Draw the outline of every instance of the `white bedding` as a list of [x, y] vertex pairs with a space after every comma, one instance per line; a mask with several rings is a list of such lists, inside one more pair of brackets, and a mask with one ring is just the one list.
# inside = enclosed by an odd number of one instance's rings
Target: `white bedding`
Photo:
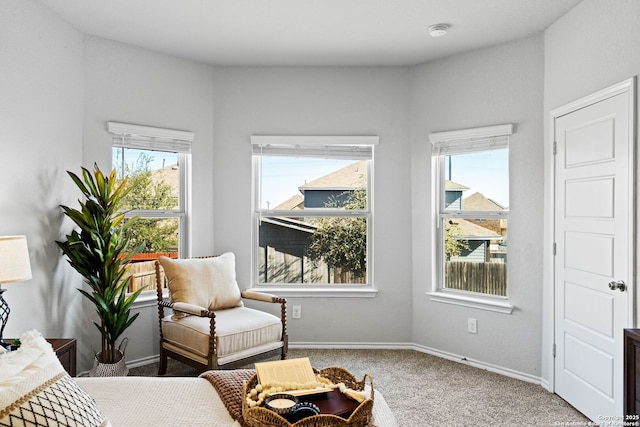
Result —
[[[125, 377], [93, 378], [81, 377], [75, 379], [81, 387], [96, 400], [97, 405], [114, 427], [141, 426], [159, 427], [164, 426], [182, 426], [239, 427], [238, 423], [231, 418], [214, 388], [206, 379], [189, 377]], [[381, 393], [376, 391], [372, 427], [398, 427], [397, 423]]]
[[239, 427], [238, 423], [231, 418], [214, 388], [207, 380], [200, 378], [166, 377], [119, 377], [97, 378], [80, 377], [75, 380], [84, 390], [96, 400], [97, 405], [114, 427], [137, 426], [151, 426], [156, 427], [167, 426], [176, 427], [180, 426]]

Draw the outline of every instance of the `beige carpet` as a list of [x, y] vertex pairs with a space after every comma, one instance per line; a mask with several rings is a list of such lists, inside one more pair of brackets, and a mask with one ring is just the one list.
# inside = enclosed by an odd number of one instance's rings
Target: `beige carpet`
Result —
[[[349, 370], [359, 379], [367, 372], [373, 376], [375, 388], [381, 391], [398, 421], [401, 427], [458, 426], [538, 426], [587, 425], [589, 420], [559, 397], [546, 391], [540, 386], [411, 350], [342, 350], [292, 349], [289, 353], [290, 358], [309, 357], [314, 367], [340, 366]], [[197, 376], [200, 372], [170, 359], [167, 376]], [[129, 375], [153, 376], [157, 374], [157, 363], [131, 369]]]

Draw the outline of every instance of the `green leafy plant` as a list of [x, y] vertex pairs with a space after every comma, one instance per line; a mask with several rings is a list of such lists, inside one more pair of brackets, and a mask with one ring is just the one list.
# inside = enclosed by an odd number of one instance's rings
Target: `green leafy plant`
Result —
[[142, 289], [130, 294], [126, 293], [130, 279], [128, 264], [131, 258], [140, 251], [142, 246], [130, 250], [127, 231], [135, 222], [137, 218], [126, 219], [122, 210], [122, 201], [132, 187], [127, 188], [127, 178], [117, 182], [115, 169], [106, 177], [95, 164], [93, 175], [87, 168], [82, 168], [82, 178], [71, 172], [67, 172], [87, 200], [79, 200], [80, 210], [61, 205], [64, 214], [79, 227], [66, 236], [66, 240], [56, 242], [66, 256], [71, 266], [82, 275], [91, 292], [79, 289], [82, 294], [94, 304], [101, 323], [94, 322], [102, 337], [102, 350], [95, 356], [100, 363], [117, 363], [123, 356], [116, 345], [116, 341], [140, 314], [131, 315], [130, 308]]
[[463, 232], [461, 227], [456, 223], [450, 220], [445, 225], [445, 258], [447, 261], [454, 257], [460, 256], [464, 250], [469, 250], [469, 244], [467, 240], [463, 240], [459, 239]]
[[[357, 217], [323, 217], [316, 222], [317, 229], [313, 234], [306, 254], [314, 263], [324, 262], [331, 268], [340, 268], [342, 277], [348, 272], [352, 273], [354, 277], [359, 278], [365, 276], [366, 272], [366, 219]], [[366, 209], [366, 189], [357, 189], [350, 192], [346, 192], [337, 197], [331, 198], [324, 206], [330, 208], [344, 208], [348, 210]]]

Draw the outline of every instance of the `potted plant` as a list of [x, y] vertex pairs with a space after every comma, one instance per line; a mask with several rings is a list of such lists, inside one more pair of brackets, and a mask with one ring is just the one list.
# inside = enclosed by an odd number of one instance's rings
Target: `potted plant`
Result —
[[[64, 214], [76, 224], [77, 228], [66, 236], [66, 240], [56, 242], [66, 256], [71, 266], [82, 275], [91, 292], [78, 288], [82, 294], [94, 304], [101, 323], [93, 322], [101, 334], [102, 344], [101, 351], [96, 354], [93, 375], [126, 375], [127, 370], [124, 361], [124, 348], [116, 346], [116, 341], [140, 314], [131, 315], [130, 310], [132, 304], [140, 293], [141, 289], [127, 295], [127, 290], [131, 278], [128, 272], [130, 259], [142, 249], [142, 244], [139, 248], [130, 249], [126, 231], [138, 218], [125, 219], [122, 209], [122, 201], [129, 191], [126, 177], [117, 183], [115, 169], [106, 177], [95, 164], [93, 173], [82, 167], [82, 178], [71, 172], [67, 172], [86, 198], [85, 202], [79, 200], [80, 210], [61, 205]], [[101, 369], [100, 364], [108, 365]]]

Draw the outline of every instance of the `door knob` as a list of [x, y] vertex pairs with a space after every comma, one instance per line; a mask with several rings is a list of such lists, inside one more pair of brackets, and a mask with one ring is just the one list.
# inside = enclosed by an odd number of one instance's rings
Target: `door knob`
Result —
[[626, 285], [624, 281], [620, 280], [616, 281], [611, 281], [608, 285], [611, 290], [619, 290], [623, 293], [626, 289]]

